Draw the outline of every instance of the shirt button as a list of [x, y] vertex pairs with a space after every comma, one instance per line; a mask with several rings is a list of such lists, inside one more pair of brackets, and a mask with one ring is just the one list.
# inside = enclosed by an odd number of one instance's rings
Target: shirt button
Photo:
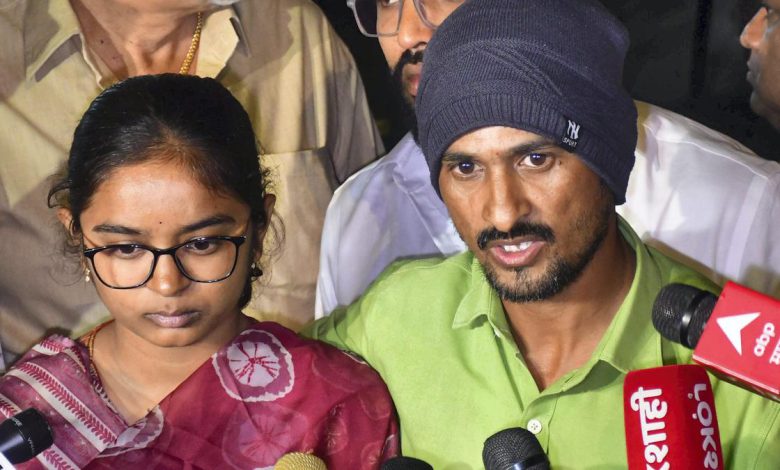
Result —
[[532, 419], [528, 421], [527, 428], [530, 432], [536, 435], [537, 434], [541, 432], [542, 428], [542, 423], [537, 419]]

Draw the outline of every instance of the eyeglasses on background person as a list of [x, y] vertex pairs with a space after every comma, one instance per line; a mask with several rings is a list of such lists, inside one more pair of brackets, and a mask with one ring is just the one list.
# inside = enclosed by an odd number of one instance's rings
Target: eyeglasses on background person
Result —
[[[365, 35], [371, 37], [398, 35], [404, 0], [347, 0], [347, 4], [353, 12], [361, 32]], [[464, 0], [411, 0], [414, 5], [415, 9], [421, 20], [426, 26], [435, 30], [449, 14], [462, 4]]]
[[159, 257], [163, 255], [171, 255], [182, 275], [195, 282], [212, 283], [221, 281], [232, 275], [237, 262], [239, 248], [246, 240], [247, 236], [214, 236], [190, 239], [178, 245], [165, 249], [158, 249], [139, 244], [116, 244], [83, 250], [84, 256], [90, 259], [94, 273], [103, 284], [114, 289], [130, 289], [142, 286], [152, 277]]

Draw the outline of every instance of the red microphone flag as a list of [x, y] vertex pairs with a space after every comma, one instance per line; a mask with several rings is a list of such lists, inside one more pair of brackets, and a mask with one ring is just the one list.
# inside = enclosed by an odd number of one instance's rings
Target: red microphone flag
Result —
[[742, 386], [749, 386], [759, 393], [780, 402], [780, 317], [780, 301], [764, 295], [743, 286], [730, 282], [725, 286], [709, 319], [699, 342], [693, 353], [693, 360], [706, 366], [715, 374], [731, 381], [738, 380]]
[[628, 464], [629, 470], [712, 469], [723, 469], [722, 451], [712, 389], [709, 379], [704, 369], [696, 365], [678, 365], [633, 371], [627, 374], [624, 383], [624, 411]]

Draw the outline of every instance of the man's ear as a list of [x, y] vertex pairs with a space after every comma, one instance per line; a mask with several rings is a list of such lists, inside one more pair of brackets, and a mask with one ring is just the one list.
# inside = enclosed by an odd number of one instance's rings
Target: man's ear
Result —
[[263, 243], [265, 235], [272, 219], [276, 197], [272, 194], [266, 194], [264, 197], [264, 204], [266, 216], [266, 224], [262, 227], [258, 227], [254, 235], [254, 244], [255, 258], [259, 260], [263, 252]]

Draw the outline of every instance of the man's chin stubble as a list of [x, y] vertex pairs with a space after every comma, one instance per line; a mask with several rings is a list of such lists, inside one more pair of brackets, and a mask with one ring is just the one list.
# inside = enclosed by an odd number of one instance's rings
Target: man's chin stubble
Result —
[[417, 122], [415, 112], [414, 99], [406, 89], [403, 79], [403, 70], [406, 65], [421, 63], [423, 56], [423, 52], [419, 51], [413, 54], [409, 51], [405, 51], [392, 71], [392, 81], [395, 86], [397, 99], [401, 112], [401, 118], [404, 125], [412, 134], [415, 142], [419, 142], [418, 139]]

